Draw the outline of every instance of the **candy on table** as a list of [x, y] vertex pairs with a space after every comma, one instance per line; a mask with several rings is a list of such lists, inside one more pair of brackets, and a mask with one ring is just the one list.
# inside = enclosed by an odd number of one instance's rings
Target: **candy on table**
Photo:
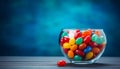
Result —
[[75, 39], [74, 38], [70, 38], [69, 43], [69, 44], [74, 45], [75, 43]]
[[88, 52], [85, 57], [86, 60], [88, 60], [92, 58], [94, 54], [92, 53], [94, 52]]
[[85, 37], [83, 41], [85, 42], [83, 43], [89, 43], [91, 39], [91, 37], [89, 35]]
[[79, 45], [83, 42], [83, 39], [80, 37], [76, 39], [76, 44]]
[[81, 50], [85, 49], [87, 45], [84, 43], [83, 43], [79, 45], [79, 49]]
[[70, 44], [68, 43], [64, 43], [63, 46], [63, 48], [65, 48], [69, 49], [70, 48]]
[[83, 52], [80, 50], [75, 50], [75, 53], [78, 55], [83, 57], [85, 55], [84, 52]]
[[67, 32], [63, 32], [61, 36], [61, 37], [68, 36], [68, 33]]
[[94, 47], [93, 49], [92, 47], [92, 52], [95, 54], [99, 54], [100, 53], [100, 49], [96, 47]]
[[76, 50], [78, 46], [75, 44], [71, 46], [70, 45], [70, 50], [75, 51]]
[[81, 61], [82, 59], [82, 57], [78, 55], [75, 55], [74, 57], [74, 61]]
[[66, 61], [62, 60], [60, 60], [57, 62], [57, 66], [61, 67], [66, 65]]
[[85, 54], [91, 51], [93, 49], [89, 46], [87, 46], [84, 50], [84, 52]]
[[68, 57], [70, 58], [74, 58], [74, 52], [71, 50], [69, 50], [68, 53]]

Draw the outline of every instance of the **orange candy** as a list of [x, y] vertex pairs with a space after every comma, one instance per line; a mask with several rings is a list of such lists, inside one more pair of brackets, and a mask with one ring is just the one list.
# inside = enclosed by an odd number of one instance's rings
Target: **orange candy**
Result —
[[70, 46], [70, 50], [75, 51], [77, 49], [77, 45], [73, 44], [75, 45]]
[[83, 38], [89, 35], [90, 37], [92, 33], [92, 31], [90, 29], [82, 32], [82, 36]]
[[81, 50], [85, 49], [87, 45], [84, 43], [83, 43], [79, 45], [79, 49]]
[[99, 36], [101, 35], [100, 31], [97, 30], [93, 33]]
[[71, 50], [69, 50], [68, 53], [68, 57], [70, 58], [74, 58], [74, 52]]
[[98, 54], [100, 51], [100, 49], [96, 47], [95, 46], [92, 50], [92, 51], [94, 54]]

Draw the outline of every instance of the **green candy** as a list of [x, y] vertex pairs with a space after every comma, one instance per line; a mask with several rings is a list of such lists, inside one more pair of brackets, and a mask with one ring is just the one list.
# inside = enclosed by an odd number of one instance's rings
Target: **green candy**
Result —
[[100, 37], [95, 34], [91, 36], [93, 37], [91, 39], [92, 41], [98, 43], [96, 44], [101, 44], [105, 41], [103, 36], [100, 36]]
[[82, 59], [82, 57], [77, 55], [74, 56], [74, 61], [81, 61]]
[[98, 44], [102, 44], [104, 41], [104, 37], [102, 35], [101, 37], [97, 37], [95, 40], [96, 43]]
[[81, 37], [76, 39], [76, 44], [79, 45], [82, 43], [83, 39]]
[[67, 32], [63, 32], [61, 36], [61, 37], [68, 36], [68, 33]]
[[93, 34], [91, 39], [94, 43], [98, 37], [95, 33], [94, 36]]

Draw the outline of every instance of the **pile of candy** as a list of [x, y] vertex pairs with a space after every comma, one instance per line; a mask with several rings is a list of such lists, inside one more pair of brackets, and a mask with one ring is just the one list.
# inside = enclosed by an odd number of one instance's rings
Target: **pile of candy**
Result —
[[57, 66], [62, 67], [66, 65], [66, 61], [64, 60], [60, 60], [57, 62]]
[[105, 45], [105, 36], [104, 38], [101, 32], [102, 31], [96, 30], [88, 29], [86, 30], [81, 31], [79, 30], [71, 30], [63, 31], [61, 34], [60, 40], [60, 44], [64, 52], [67, 56], [69, 59], [76, 61], [84, 61], [94, 59], [99, 53], [100, 55], [100, 53], [103, 49]]

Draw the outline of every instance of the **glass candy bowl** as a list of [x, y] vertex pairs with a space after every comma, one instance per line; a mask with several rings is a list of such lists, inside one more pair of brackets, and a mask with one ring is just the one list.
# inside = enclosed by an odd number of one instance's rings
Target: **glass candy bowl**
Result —
[[93, 63], [100, 58], [103, 53], [105, 49], [106, 43], [106, 37], [102, 29], [63, 29], [60, 34], [59, 39], [59, 43], [61, 47], [62, 53], [63, 51], [64, 56], [68, 58], [68, 61], [69, 59], [71, 63], [80, 64], [91, 64]]

